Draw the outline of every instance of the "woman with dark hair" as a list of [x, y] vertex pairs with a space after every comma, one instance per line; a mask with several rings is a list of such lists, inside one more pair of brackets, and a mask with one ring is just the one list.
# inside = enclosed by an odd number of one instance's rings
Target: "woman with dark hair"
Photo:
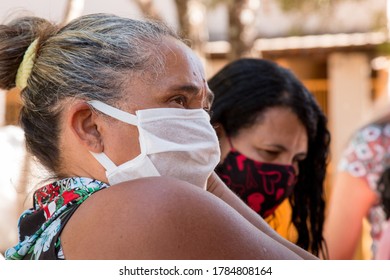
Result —
[[217, 131], [221, 149], [221, 160], [215, 171], [221, 179], [255, 211], [264, 218], [271, 217], [278, 206], [288, 197], [292, 208], [291, 220], [297, 231], [296, 244], [318, 256], [327, 257], [322, 233], [323, 229], [325, 204], [324, 195], [324, 184], [330, 139], [330, 134], [327, 128], [327, 120], [313, 96], [294, 75], [291, 71], [279, 66], [273, 62], [261, 59], [240, 59], [227, 65], [209, 80], [209, 86], [215, 95], [211, 110], [212, 114], [211, 121]]

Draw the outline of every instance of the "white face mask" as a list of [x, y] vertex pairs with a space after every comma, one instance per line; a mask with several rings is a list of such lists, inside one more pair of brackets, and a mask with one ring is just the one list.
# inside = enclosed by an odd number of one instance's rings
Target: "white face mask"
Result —
[[108, 181], [111, 185], [126, 181], [143, 177], [160, 176], [170, 176], [188, 182], [205, 189], [208, 178], [220, 160], [220, 152], [217, 135], [210, 123], [209, 115], [202, 109], [155, 108], [136, 111], [136, 115], [122, 111], [99, 101], [88, 101], [91, 106], [107, 115], [124, 122], [138, 127], [140, 148], [141, 152], [136, 158], [117, 166], [103, 153], [91, 153], [106, 170], [106, 174]]

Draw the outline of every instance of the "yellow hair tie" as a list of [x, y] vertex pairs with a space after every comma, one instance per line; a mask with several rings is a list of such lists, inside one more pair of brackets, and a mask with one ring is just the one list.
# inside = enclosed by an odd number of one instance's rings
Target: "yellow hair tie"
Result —
[[38, 39], [35, 39], [30, 45], [26, 51], [23, 57], [23, 59], [18, 69], [15, 82], [17, 87], [21, 90], [23, 90], [27, 85], [27, 81], [30, 76], [35, 60], [38, 41]]

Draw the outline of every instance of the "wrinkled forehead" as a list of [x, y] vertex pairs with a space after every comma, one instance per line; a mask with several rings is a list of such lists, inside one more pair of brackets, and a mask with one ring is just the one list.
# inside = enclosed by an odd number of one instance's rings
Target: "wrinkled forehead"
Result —
[[155, 66], [146, 70], [129, 74], [126, 78], [123, 89], [125, 98], [136, 107], [141, 109], [155, 106], [151, 102], [155, 102], [157, 106], [162, 106], [163, 99], [171, 98], [174, 93], [178, 95], [189, 94], [193, 97], [191, 100], [195, 100], [199, 103], [206, 102], [211, 93], [208, 87], [203, 66], [200, 60], [194, 52], [189, 47], [179, 40], [172, 38], [164, 38], [151, 58], [157, 60], [153, 64], [162, 66], [160, 67]]
[[176, 39], [172, 38], [167, 38], [163, 43], [162, 50], [164, 54], [165, 58], [168, 63], [167, 67], [170, 67], [174, 65], [179, 68], [181, 63], [185, 67], [189, 67], [193, 73], [195, 75], [201, 78], [205, 79], [205, 71], [200, 59], [192, 49], [188, 46], [182, 42]]
[[203, 65], [200, 59], [191, 48], [178, 39], [170, 37], [165, 37], [158, 45], [154, 45], [150, 51], [149, 66], [142, 71], [134, 72], [134, 78], [140, 78], [149, 80], [150, 83], [156, 82], [158, 83], [165, 78], [168, 78], [174, 76], [179, 76], [183, 79], [186, 79], [201, 83], [208, 87]]
[[163, 72], [158, 74], [157, 83], [161, 86], [169, 84], [190, 84], [205, 91], [205, 98], [208, 94], [209, 90], [203, 65], [200, 59], [191, 48], [179, 40], [172, 38], [166, 38], [162, 44], [160, 50], [162, 58], [164, 62]]

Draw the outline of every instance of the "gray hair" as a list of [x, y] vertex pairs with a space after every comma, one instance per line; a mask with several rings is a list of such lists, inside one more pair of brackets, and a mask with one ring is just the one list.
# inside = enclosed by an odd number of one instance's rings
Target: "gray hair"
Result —
[[164, 57], [159, 51], [159, 46], [165, 37], [170, 37], [179, 39], [175, 32], [160, 23], [123, 18], [108, 14], [93, 14], [80, 17], [62, 28], [56, 26], [43, 19], [31, 17], [17, 19], [7, 25], [0, 25], [0, 88], [9, 89], [15, 86], [15, 76], [24, 54], [29, 45], [38, 37], [39, 41], [34, 65], [30, 76], [27, 81], [27, 87], [22, 90], [23, 105], [20, 120], [25, 132], [27, 147], [40, 161], [44, 165], [59, 175], [60, 163], [59, 143], [60, 117], [62, 110], [63, 101], [69, 99], [98, 100], [112, 104], [120, 99], [125, 85], [131, 78], [131, 74], [147, 72], [157, 74], [164, 65]]

